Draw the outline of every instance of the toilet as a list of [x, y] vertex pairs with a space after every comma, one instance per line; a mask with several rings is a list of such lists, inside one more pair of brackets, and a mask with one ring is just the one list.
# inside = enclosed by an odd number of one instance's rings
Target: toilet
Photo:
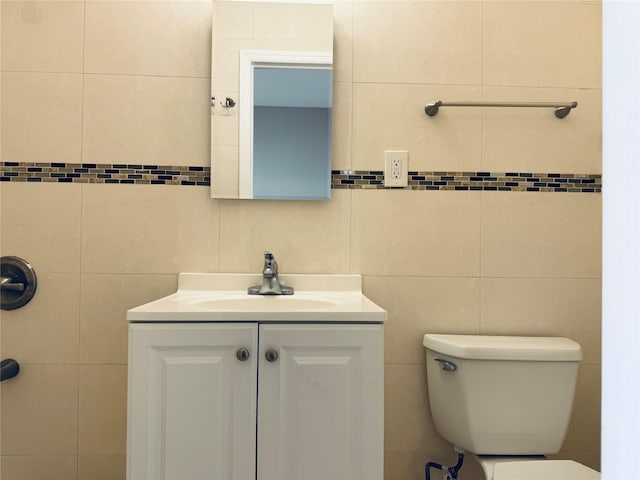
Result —
[[568, 338], [427, 334], [423, 337], [423, 344], [426, 349], [426, 368], [431, 412], [437, 432], [459, 450], [472, 453], [480, 464], [486, 480], [600, 480], [599, 472], [571, 460], [547, 460], [544, 455], [555, 454], [560, 450], [569, 424], [579, 363], [582, 359], [581, 346]]

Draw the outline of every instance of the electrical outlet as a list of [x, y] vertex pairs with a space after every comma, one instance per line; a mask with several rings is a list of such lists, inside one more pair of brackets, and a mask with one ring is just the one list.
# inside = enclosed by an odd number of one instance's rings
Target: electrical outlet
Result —
[[385, 151], [385, 164], [384, 187], [403, 187], [408, 185], [408, 151]]

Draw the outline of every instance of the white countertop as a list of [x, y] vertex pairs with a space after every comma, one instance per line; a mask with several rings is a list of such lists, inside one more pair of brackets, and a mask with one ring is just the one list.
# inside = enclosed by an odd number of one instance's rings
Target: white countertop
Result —
[[127, 311], [128, 322], [223, 322], [246, 321], [271, 322], [338, 322], [361, 323], [383, 323], [387, 317], [386, 312], [362, 294], [361, 275], [280, 275], [280, 280], [283, 285], [294, 287], [295, 291], [293, 295], [279, 296], [247, 295], [247, 287], [261, 283], [262, 277], [258, 274], [194, 273], [179, 273], [178, 292]]

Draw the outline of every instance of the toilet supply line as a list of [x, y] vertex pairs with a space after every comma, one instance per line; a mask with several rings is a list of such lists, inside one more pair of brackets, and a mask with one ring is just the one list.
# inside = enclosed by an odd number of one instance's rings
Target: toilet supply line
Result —
[[457, 464], [453, 466], [447, 467], [435, 462], [427, 462], [425, 466], [425, 480], [431, 480], [430, 471], [431, 467], [443, 471], [443, 480], [457, 480], [459, 471], [462, 467], [464, 460], [464, 450], [454, 447], [455, 450], [458, 454], [458, 459]]

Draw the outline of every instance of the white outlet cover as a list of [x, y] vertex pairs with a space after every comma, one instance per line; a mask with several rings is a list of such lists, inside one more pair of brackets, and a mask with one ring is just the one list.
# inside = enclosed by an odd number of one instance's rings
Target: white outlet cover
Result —
[[385, 164], [384, 187], [404, 187], [408, 186], [408, 151], [400, 150], [387, 150], [385, 153]]

